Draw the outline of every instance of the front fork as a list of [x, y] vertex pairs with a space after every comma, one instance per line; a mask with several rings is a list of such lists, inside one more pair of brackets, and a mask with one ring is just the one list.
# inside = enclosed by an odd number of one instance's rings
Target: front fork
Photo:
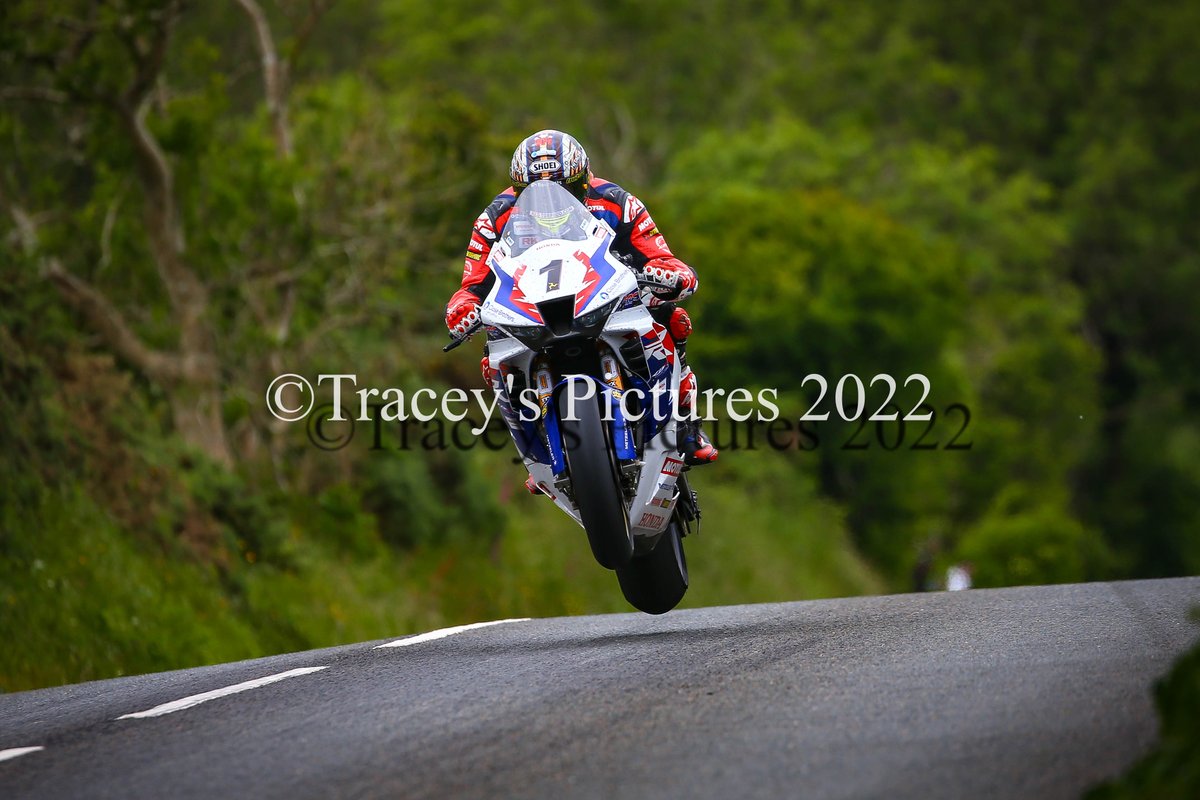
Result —
[[[603, 418], [609, 427], [610, 441], [617, 459], [623, 492], [629, 499], [635, 494], [641, 463], [637, 457], [636, 444], [625, 413], [623, 397], [625, 388], [619, 361], [605, 342], [597, 342], [599, 354], [601, 384], [596, 388], [604, 394], [603, 404], [607, 411]], [[556, 380], [547, 358], [539, 355], [533, 363], [534, 386], [537, 392], [544, 442], [551, 456], [551, 466], [555, 476], [555, 488], [571, 496], [570, 481], [565, 470], [565, 460], [562, 454], [561, 435], [557, 413], [552, 413], [555, 394], [561, 391], [574, 391], [573, 379], [565, 377]]]

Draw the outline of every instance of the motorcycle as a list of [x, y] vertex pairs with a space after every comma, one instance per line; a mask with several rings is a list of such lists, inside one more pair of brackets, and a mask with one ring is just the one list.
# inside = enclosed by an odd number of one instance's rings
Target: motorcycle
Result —
[[646, 613], [662, 614], [677, 606], [688, 588], [688, 573], [682, 540], [701, 517], [697, 496], [688, 485], [678, 444], [682, 433], [677, 397], [684, 366], [666, 326], [655, 320], [640, 298], [642, 289], [634, 272], [610, 249], [616, 233], [556, 182], [538, 180], [522, 191], [486, 262], [495, 280], [480, 308], [480, 324], [443, 349], [453, 350], [481, 328], [487, 332], [486, 350], [500, 414], [536, 487], [584, 529], [598, 564], [616, 572], [623, 595], [632, 606]]

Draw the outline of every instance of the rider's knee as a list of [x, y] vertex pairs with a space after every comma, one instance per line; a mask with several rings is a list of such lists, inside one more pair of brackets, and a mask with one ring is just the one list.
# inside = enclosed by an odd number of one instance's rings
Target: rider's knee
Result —
[[676, 342], [685, 342], [692, 332], [692, 324], [689, 316], [683, 308], [675, 307], [671, 313], [668, 326], [672, 337]]

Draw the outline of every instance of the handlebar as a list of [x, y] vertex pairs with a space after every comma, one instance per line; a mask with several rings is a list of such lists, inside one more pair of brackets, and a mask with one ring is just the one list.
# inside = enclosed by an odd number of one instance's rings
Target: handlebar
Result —
[[453, 341], [443, 347], [443, 352], [448, 352], [457, 348], [469, 340], [482, 326], [482, 324], [475, 324], [462, 338], [453, 338]]

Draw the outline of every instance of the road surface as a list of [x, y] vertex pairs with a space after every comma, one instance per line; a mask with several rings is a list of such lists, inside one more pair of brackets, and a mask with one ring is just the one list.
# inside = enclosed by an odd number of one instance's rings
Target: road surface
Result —
[[661, 617], [630, 614], [517, 621], [208, 667], [0, 696], [0, 798], [382, 798], [515, 797], [526, 798], [963, 797], [1068, 798], [1120, 772], [1153, 744], [1157, 727], [1150, 686], [1199, 633], [1186, 612], [1200, 602], [1200, 578], [858, 598], [675, 611]]

